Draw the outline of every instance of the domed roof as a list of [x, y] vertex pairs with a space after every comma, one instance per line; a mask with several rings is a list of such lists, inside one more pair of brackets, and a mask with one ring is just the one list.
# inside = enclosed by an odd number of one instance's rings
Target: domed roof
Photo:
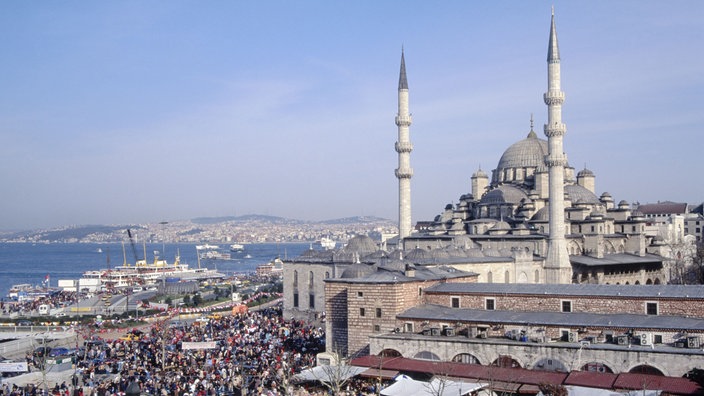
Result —
[[589, 190], [579, 185], [575, 184], [571, 184], [569, 185], [565, 185], [565, 191], [568, 195], [572, 202], [579, 203], [597, 204], [601, 204], [601, 202], [597, 196]]
[[547, 205], [540, 209], [532, 216], [531, 221], [548, 221], [549, 219], [549, 205], [548, 207]]
[[488, 178], [488, 176], [480, 167], [472, 176], [472, 178]]
[[521, 200], [528, 198], [527, 194], [523, 190], [511, 185], [504, 184], [485, 193], [481, 199], [480, 204], [501, 204], [505, 203], [520, 204]]
[[483, 257], [485, 256], [482, 250], [477, 248], [466, 249], [466, 256], [469, 257], [478, 258]]
[[376, 243], [369, 237], [365, 235], [357, 235], [349, 240], [348, 244], [344, 248], [346, 252], [355, 252], [360, 253], [361, 256], [371, 253], [375, 252], [377, 249]]
[[490, 228], [490, 230], [498, 231], [499, 230], [510, 230], [511, 228], [510, 224], [504, 221], [500, 221]]
[[413, 260], [420, 260], [432, 258], [432, 254], [428, 251], [418, 247], [417, 247], [412, 250], [405, 253], [404, 255], [404, 259]]
[[582, 170], [578, 172], [577, 177], [593, 177], [595, 176], [593, 172], [590, 170], [585, 168], [585, 169]]
[[497, 173], [507, 168], [534, 168], [544, 164], [544, 158], [548, 153], [548, 142], [538, 138], [536, 134], [532, 130], [526, 138], [511, 145], [503, 154], [497, 166]]
[[374, 272], [375, 268], [371, 265], [367, 264], [361, 264], [353, 264], [346, 268], [341, 275], [341, 278], [348, 279], [358, 278], [366, 276]]

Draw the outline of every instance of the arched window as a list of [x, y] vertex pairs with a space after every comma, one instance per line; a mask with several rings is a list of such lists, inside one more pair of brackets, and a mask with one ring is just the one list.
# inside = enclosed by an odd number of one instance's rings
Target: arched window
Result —
[[488, 271], [487, 278], [487, 283], [493, 283], [493, 275], [491, 271], [489, 273]]
[[314, 288], [314, 273], [315, 272], [311, 271], [309, 273], [309, 288]]
[[327, 270], [325, 273], [325, 279], [329, 279], [330, 275], [330, 274]]
[[293, 286], [296, 287], [298, 286], [298, 274], [297, 270], [294, 270], [293, 275]]
[[540, 283], [540, 274], [539, 270], [535, 270], [534, 281], [535, 284]]
[[507, 271], [505, 271], [505, 283], [510, 283], [510, 273], [507, 269]]

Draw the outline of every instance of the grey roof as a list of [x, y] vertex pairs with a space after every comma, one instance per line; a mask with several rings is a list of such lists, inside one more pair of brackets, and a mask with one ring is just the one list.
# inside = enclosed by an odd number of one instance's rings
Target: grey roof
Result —
[[610, 254], [606, 255], [602, 258], [598, 258], [584, 255], [570, 255], [570, 263], [587, 266], [604, 266], [637, 264], [656, 263], [662, 263], [663, 259], [661, 256], [652, 254], [645, 254], [644, 256], [640, 256], [624, 253], [618, 253], [614, 254]]
[[359, 283], [389, 283], [414, 282], [428, 280], [435, 280], [457, 278], [472, 276], [476, 276], [476, 273], [459, 270], [452, 267], [416, 267], [415, 275], [411, 277], [406, 276], [404, 273], [393, 268], [387, 268], [381, 265], [377, 270], [367, 275], [356, 278], [331, 278], [325, 279], [326, 282]]
[[492, 283], [445, 283], [426, 288], [425, 292], [454, 293], [466, 293], [490, 295], [535, 295], [558, 296], [616, 297], [618, 296], [626, 298], [631, 297], [666, 299], [670, 298], [681, 299], [685, 298], [694, 299], [704, 299], [704, 285], [616, 285], [594, 284], [514, 284]]
[[445, 306], [427, 304], [411, 308], [397, 315], [398, 319], [415, 319], [454, 322], [469, 322], [493, 324], [508, 324], [534, 326], [594, 327], [613, 328], [658, 329], [669, 329], [693, 331], [704, 331], [704, 321], [698, 318], [652, 315], [620, 314], [607, 314], [548, 312], [524, 312], [452, 308]]

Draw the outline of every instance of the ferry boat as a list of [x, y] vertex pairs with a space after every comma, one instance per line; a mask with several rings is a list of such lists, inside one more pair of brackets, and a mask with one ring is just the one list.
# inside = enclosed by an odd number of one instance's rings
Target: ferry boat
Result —
[[315, 245], [320, 247], [325, 250], [330, 250], [335, 248], [336, 247], [336, 243], [335, 241], [331, 239], [326, 237], [322, 237], [319, 241], [316, 241]]
[[[145, 259], [139, 260], [133, 265], [127, 263], [125, 258], [123, 264], [110, 269], [93, 270], [84, 272], [78, 282], [78, 286], [82, 289], [86, 288], [93, 291], [103, 288], [114, 288], [131, 287], [155, 284], [168, 278], [172, 280], [177, 278], [181, 280], [199, 280], [223, 278], [224, 275], [208, 268], [200, 268], [200, 262], [198, 268], [190, 268], [188, 264], [180, 263], [180, 254], [176, 255], [174, 263], [170, 264], [165, 260], [159, 258], [156, 251], [153, 262], [149, 262]], [[125, 253], [123, 244], [123, 257]]]
[[244, 245], [239, 243], [235, 243], [230, 245], [230, 251], [233, 252], [240, 252], [244, 251]]

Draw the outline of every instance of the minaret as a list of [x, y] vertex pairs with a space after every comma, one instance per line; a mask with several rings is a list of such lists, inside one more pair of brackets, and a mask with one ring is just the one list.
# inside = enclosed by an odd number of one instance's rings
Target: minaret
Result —
[[568, 162], [563, 150], [563, 137], [566, 132], [566, 126], [562, 123], [561, 114], [562, 103], [564, 102], [564, 94], [561, 90], [560, 83], [560, 61], [554, 13], [553, 9], [551, 23], [547, 61], [548, 65], [548, 89], [544, 96], [544, 100], [548, 108], [548, 122], [544, 126], [544, 132], [548, 139], [548, 154], [544, 160], [549, 172], [549, 233], [548, 250], [545, 265], [545, 282], [549, 284], [571, 283], [572, 271], [565, 238], [564, 168]]
[[398, 113], [395, 119], [395, 122], [398, 128], [398, 140], [395, 144], [395, 149], [398, 154], [398, 167], [395, 171], [395, 175], [399, 181], [399, 236], [401, 239], [409, 236], [411, 232], [411, 199], [410, 180], [413, 174], [413, 170], [410, 166], [410, 154], [413, 148], [409, 136], [409, 127], [412, 122], [412, 118], [409, 112], [409, 93], [406, 73], [404, 53], [402, 49], [399, 83], [398, 88]]

